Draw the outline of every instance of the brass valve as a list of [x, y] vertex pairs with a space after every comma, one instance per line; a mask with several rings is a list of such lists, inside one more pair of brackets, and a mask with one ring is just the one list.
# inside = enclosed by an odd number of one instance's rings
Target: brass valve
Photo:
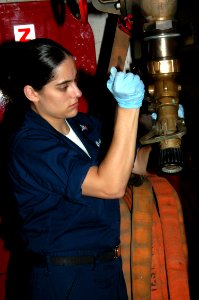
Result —
[[179, 99], [179, 91], [181, 90], [181, 86], [177, 82], [177, 78], [180, 71], [179, 61], [177, 57], [177, 52], [178, 38], [181, 36], [176, 32], [174, 26], [166, 30], [160, 30], [160, 23], [158, 29], [154, 29], [155, 24], [152, 31], [150, 26], [144, 28], [147, 28], [145, 40], [147, 44], [148, 56], [149, 60], [147, 66], [149, 75], [150, 75], [154, 83], [149, 85], [148, 90], [152, 103], [151, 105], [154, 111], [157, 115], [157, 119], [150, 132], [148, 133], [140, 139], [141, 144], [151, 144], [157, 142], [159, 143], [160, 150], [159, 165], [162, 171], [168, 173], [175, 173], [181, 171], [183, 166], [183, 157], [181, 149], [181, 138], [186, 133], [186, 129], [184, 119], [178, 117]]

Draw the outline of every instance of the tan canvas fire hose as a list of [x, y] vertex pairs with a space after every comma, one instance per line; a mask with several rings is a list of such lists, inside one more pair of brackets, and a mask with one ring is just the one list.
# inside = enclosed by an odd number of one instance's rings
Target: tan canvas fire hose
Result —
[[123, 262], [123, 270], [127, 287], [128, 296], [129, 300], [190, 300], [188, 277], [188, 254], [183, 216], [180, 200], [175, 190], [172, 186], [165, 178], [154, 175], [145, 177], [143, 184], [137, 187], [130, 185], [127, 187], [125, 195], [120, 201], [121, 223], [121, 250]]
[[109, 71], [112, 66], [114, 66], [121, 70], [123, 70], [125, 65], [126, 58], [129, 46], [130, 36], [126, 33], [123, 31], [117, 26], [116, 28], [114, 40], [111, 55], [108, 70]]

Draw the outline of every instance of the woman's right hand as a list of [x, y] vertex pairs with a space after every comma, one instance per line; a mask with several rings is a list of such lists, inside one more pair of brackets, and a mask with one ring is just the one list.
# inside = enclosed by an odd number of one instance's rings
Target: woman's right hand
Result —
[[108, 81], [107, 82], [107, 87], [114, 97], [118, 103], [119, 106], [125, 108], [138, 108], [142, 106], [142, 102], [144, 98], [145, 88], [144, 90], [144, 85], [142, 81], [139, 76], [134, 74], [130, 72], [127, 73], [119, 71], [114, 67], [112, 67], [110, 71], [110, 76]]

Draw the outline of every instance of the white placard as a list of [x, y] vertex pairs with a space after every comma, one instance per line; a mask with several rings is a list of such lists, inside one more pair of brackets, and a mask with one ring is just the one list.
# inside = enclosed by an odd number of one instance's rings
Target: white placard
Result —
[[14, 31], [15, 41], [19, 41], [24, 42], [30, 40], [35, 39], [35, 29], [34, 24], [26, 24], [24, 25], [15, 25], [14, 27]]

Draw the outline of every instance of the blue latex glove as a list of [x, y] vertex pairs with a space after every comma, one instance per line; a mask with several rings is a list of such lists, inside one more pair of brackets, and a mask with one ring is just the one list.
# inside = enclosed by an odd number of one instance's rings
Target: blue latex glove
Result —
[[178, 117], [180, 118], [184, 118], [184, 108], [182, 104], [179, 104], [178, 113]]
[[139, 76], [132, 73], [127, 73], [119, 71], [114, 67], [112, 67], [110, 71], [110, 76], [108, 81], [107, 82], [107, 87], [114, 97], [118, 103], [119, 106], [125, 108], [138, 108], [142, 106], [142, 102], [144, 97], [144, 85]]

